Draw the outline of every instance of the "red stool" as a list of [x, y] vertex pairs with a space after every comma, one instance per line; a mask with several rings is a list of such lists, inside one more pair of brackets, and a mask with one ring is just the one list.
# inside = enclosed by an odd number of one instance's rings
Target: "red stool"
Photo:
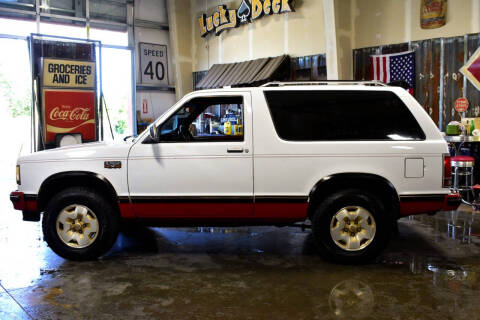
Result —
[[473, 157], [460, 155], [460, 156], [451, 157], [451, 161], [453, 180], [453, 189], [461, 194], [463, 198], [469, 201], [472, 195], [473, 179], [473, 171], [475, 159]]

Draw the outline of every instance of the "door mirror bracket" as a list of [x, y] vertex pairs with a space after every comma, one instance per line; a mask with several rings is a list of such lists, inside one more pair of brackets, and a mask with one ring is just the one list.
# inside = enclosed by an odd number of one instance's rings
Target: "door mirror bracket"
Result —
[[158, 142], [158, 132], [157, 127], [154, 123], [152, 126], [150, 126], [149, 134], [151, 139], [156, 142]]

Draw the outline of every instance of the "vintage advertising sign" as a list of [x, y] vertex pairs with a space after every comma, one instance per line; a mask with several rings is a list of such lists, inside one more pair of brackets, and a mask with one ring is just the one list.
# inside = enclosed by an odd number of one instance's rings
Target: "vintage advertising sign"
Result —
[[265, 15], [279, 14], [291, 12], [295, 12], [292, 4], [293, 0], [250, 0], [243, 0], [237, 9], [229, 9], [224, 5], [219, 5], [216, 10], [212, 15], [208, 16], [203, 13], [199, 20], [201, 36], [204, 37], [210, 33], [214, 33], [218, 36], [224, 30], [237, 27], [242, 23], [248, 23], [258, 19]]
[[475, 86], [477, 90], [480, 90], [480, 48], [478, 48], [470, 58], [466, 64], [460, 69], [460, 72], [471, 82], [473, 86]]
[[467, 99], [462, 97], [457, 99], [456, 100], [454, 106], [455, 110], [458, 112], [464, 112], [468, 109], [469, 103]]
[[447, 0], [421, 0], [421, 29], [431, 29], [438, 28], [446, 24]]
[[43, 87], [60, 87], [69, 88], [73, 87], [78, 88], [95, 88], [95, 62], [59, 59], [43, 58]]
[[140, 55], [141, 82], [142, 84], [157, 85], [168, 85], [168, 69], [167, 50], [167, 46], [158, 44], [143, 43], [139, 43]]
[[95, 140], [95, 94], [93, 90], [65, 90], [43, 89], [45, 134], [45, 143], [54, 143], [56, 134], [79, 133], [82, 135], [82, 141], [88, 141]]

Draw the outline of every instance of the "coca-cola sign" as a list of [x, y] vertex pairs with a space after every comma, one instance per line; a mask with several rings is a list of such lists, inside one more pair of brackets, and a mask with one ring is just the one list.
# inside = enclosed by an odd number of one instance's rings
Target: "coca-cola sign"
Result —
[[54, 143], [56, 134], [79, 133], [82, 135], [82, 141], [91, 141], [95, 140], [95, 114], [94, 110], [95, 102], [95, 96], [94, 91], [76, 90], [44, 90], [45, 122], [45, 143]]
[[50, 120], [54, 121], [57, 120], [69, 120], [73, 121], [78, 120], [89, 120], [90, 118], [90, 112], [89, 108], [80, 108], [82, 107], [71, 109], [71, 106], [62, 106], [62, 108], [59, 107], [55, 107], [55, 108], [51, 110], [50, 115], [49, 113]]

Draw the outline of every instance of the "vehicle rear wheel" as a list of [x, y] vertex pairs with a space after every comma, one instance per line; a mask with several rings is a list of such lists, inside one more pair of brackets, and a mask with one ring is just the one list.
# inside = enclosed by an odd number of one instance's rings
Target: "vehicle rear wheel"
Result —
[[367, 263], [376, 257], [385, 249], [391, 236], [393, 223], [389, 213], [385, 212], [383, 204], [373, 195], [367, 192], [355, 189], [350, 189], [333, 194], [326, 198], [316, 209], [313, 218], [313, 234], [315, 242], [321, 256], [330, 261], [340, 263], [352, 264]]
[[52, 198], [49, 203], [43, 217], [42, 224], [44, 238], [52, 250], [60, 256], [67, 259], [74, 260], [90, 260], [95, 259], [104, 254], [112, 247], [117, 237], [119, 231], [120, 219], [113, 209], [110, 203], [91, 189], [78, 187], [73, 187], [59, 193]]

